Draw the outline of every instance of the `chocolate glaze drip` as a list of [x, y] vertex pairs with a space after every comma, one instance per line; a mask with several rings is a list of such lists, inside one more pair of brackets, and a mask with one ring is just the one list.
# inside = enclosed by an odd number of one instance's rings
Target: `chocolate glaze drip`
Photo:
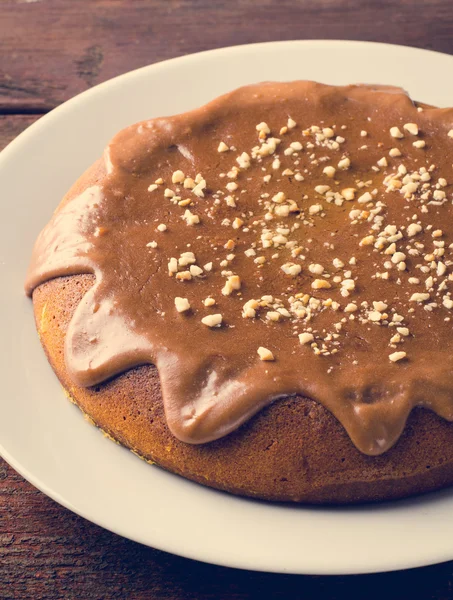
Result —
[[[64, 200], [36, 242], [26, 284], [27, 293], [45, 281], [63, 275], [94, 273], [97, 281], [77, 309], [68, 330], [65, 350], [67, 368], [77, 386], [93, 386], [139, 364], [154, 363], [159, 370], [168, 425], [175, 436], [189, 443], [204, 443], [228, 434], [269, 403], [283, 396], [299, 393], [321, 402], [342, 423], [356, 446], [366, 454], [381, 454], [396, 442], [414, 405], [424, 406], [453, 421], [453, 343], [450, 301], [453, 230], [453, 140], [448, 134], [453, 127], [453, 109], [418, 108], [399, 88], [362, 86], [334, 87], [308, 82], [262, 84], [238, 89], [193, 112], [133, 125], [118, 134], [106, 150], [100, 183]], [[179, 260], [178, 273], [192, 271], [190, 280], [179, 279], [168, 265], [191, 251], [197, 263]], [[206, 181], [193, 191], [180, 182], [179, 169], [187, 177]], [[211, 314], [223, 315], [220, 327], [207, 327], [201, 320]], [[180, 313], [175, 309], [175, 297], [187, 298], [191, 310]], [[271, 350], [274, 361], [259, 360], [258, 347]], [[240, 290], [225, 286], [232, 274], [240, 277]], [[345, 200], [345, 188], [355, 188], [354, 199]], [[404, 137], [391, 137], [390, 128], [397, 126]], [[243, 305], [252, 300], [252, 311], [243, 317]], [[403, 128], [406, 123], [417, 123], [420, 132]], [[205, 298], [215, 298], [215, 306], [204, 306]], [[300, 344], [298, 334], [308, 334], [309, 341]], [[199, 223], [188, 224], [193, 215], [199, 216]]]

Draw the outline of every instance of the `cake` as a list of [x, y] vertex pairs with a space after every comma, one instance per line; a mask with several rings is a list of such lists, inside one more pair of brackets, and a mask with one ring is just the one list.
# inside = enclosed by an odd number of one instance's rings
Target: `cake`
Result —
[[25, 287], [33, 301], [37, 330], [49, 360], [70, 399], [106, 434], [141, 457], [185, 478], [229, 492], [266, 500], [317, 503], [343, 503], [392, 499], [445, 487], [453, 483], [453, 109], [439, 109], [415, 102], [400, 88], [363, 85], [338, 87], [302, 81], [243, 86], [189, 113], [137, 123], [116, 135], [99, 160], [74, 184], [36, 241]]

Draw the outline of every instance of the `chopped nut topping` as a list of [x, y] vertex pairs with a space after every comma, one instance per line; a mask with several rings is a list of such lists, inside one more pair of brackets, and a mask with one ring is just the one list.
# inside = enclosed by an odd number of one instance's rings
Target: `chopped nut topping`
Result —
[[234, 249], [236, 244], [235, 244], [234, 240], [229, 239], [226, 243], [225, 242], [224, 248], [228, 250], [232, 250]]
[[406, 358], [406, 352], [399, 351], [401, 352], [395, 352], [389, 355], [389, 360], [392, 362], [397, 362]]
[[178, 266], [186, 266], [197, 263], [196, 262], [196, 260], [195, 256], [193, 252], [183, 252], [178, 260]]
[[266, 123], [264, 122], [262, 122], [257, 125], [256, 126], [256, 130], [259, 132], [265, 132], [263, 133], [268, 134], [270, 133], [270, 129]]
[[344, 309], [344, 312], [349, 313], [356, 312], [358, 309], [357, 305], [354, 303], [348, 303]]
[[314, 274], [320, 275], [324, 272], [324, 268], [322, 265], [318, 264], [310, 264], [309, 267], [309, 271]]
[[186, 271], [177, 272], [175, 278], [181, 281], [190, 281], [192, 278], [191, 272], [186, 270]]
[[322, 205], [318, 204], [315, 204], [309, 207], [309, 213], [310, 215], [314, 215], [320, 213], [322, 210]]
[[204, 191], [203, 191], [206, 187], [206, 181], [202, 178], [195, 186], [192, 190], [193, 193], [198, 197], [203, 198], [204, 196]]
[[359, 245], [362, 246], [371, 245], [374, 243], [375, 239], [376, 238], [372, 235], [370, 235], [365, 237], [360, 241]]
[[300, 265], [292, 263], [287, 263], [283, 265], [282, 264], [281, 269], [285, 274], [290, 275], [294, 277], [298, 275], [301, 272], [302, 268]]
[[319, 279], [317, 279], [312, 282], [311, 287], [314, 289], [327, 289], [331, 288], [331, 286], [329, 282], [325, 280]]
[[230, 295], [233, 291], [238, 290], [241, 288], [241, 282], [240, 277], [236, 275], [231, 275], [233, 276], [229, 276], [223, 288], [222, 289], [222, 294], [228, 296], [226, 295]]
[[203, 274], [203, 270], [199, 267], [196, 265], [191, 265], [189, 269], [190, 273], [193, 277], [198, 277], [202, 275]]
[[350, 168], [351, 162], [349, 158], [345, 157], [346, 158], [341, 159], [338, 164], [338, 168], [342, 170], [346, 170]]
[[263, 361], [275, 361], [274, 356], [272, 352], [266, 348], [262, 347], [259, 347], [257, 351], [259, 358]]
[[176, 296], [174, 300], [175, 304], [176, 310], [180, 313], [188, 311], [191, 307], [189, 301], [185, 298], [177, 297]]
[[399, 334], [405, 337], [409, 336], [409, 329], [406, 327], [397, 327], [397, 330]]
[[414, 236], [418, 233], [422, 231], [422, 228], [420, 224], [416, 223], [411, 223], [407, 228], [407, 233], [409, 237], [413, 237]]
[[218, 152], [221, 153], [229, 151], [229, 147], [222, 141], [221, 141], [217, 149]]
[[310, 343], [314, 340], [314, 338], [313, 334], [306, 332], [299, 334], [299, 341], [301, 345], [304, 345]]
[[363, 204], [367, 203], [373, 200], [373, 199], [372, 195], [368, 192], [366, 192], [360, 196], [357, 201], [359, 202], [357, 203]]
[[425, 301], [429, 299], [430, 298], [430, 294], [428, 293], [414, 293], [410, 298], [410, 302], [418, 302], [420, 303]]
[[327, 175], [329, 178], [333, 178], [335, 176], [336, 170], [333, 166], [327, 166], [323, 169], [323, 173]]
[[185, 189], [189, 189], [193, 190], [194, 189], [196, 185], [195, 181], [191, 178], [185, 178], [183, 185]]
[[238, 185], [236, 182], [232, 181], [233, 182], [228, 182], [226, 185], [227, 190], [231, 192], [232, 192], [238, 189]]
[[323, 195], [331, 189], [330, 186], [326, 185], [319, 185], [315, 187], [315, 191], [319, 194]]
[[378, 322], [381, 320], [382, 316], [380, 312], [378, 311], [370, 311], [368, 315], [368, 319], [373, 322]]
[[356, 191], [355, 188], [346, 188], [341, 191], [341, 194], [344, 199], [349, 201], [354, 200]]
[[351, 279], [346, 279], [341, 282], [341, 285], [345, 290], [350, 291], [354, 290], [355, 288], [355, 282]]
[[199, 218], [198, 215], [193, 214], [188, 208], [184, 213], [183, 217], [182, 218], [186, 221], [187, 225], [192, 226], [201, 222]]
[[390, 129], [390, 134], [393, 138], [397, 138], [399, 139], [404, 137], [404, 135], [400, 130], [399, 128], [395, 126]]
[[177, 184], [177, 183], [181, 183], [184, 181], [185, 177], [184, 173], [180, 170], [176, 170], [178, 171], [173, 172], [172, 177], [172, 183]]
[[247, 169], [250, 167], [251, 163], [251, 159], [249, 155], [245, 152], [243, 152], [238, 158], [237, 156], [236, 162], [239, 164], [240, 168]]
[[219, 327], [221, 325], [223, 318], [221, 314], [215, 314], [213, 315], [209, 315], [201, 319], [201, 322], [205, 325], [211, 328], [215, 327]]
[[275, 311], [268, 311], [266, 315], [266, 319], [272, 321], [276, 322], [280, 320], [281, 316], [281, 315], [279, 312]]
[[414, 136], [418, 135], [419, 131], [418, 125], [414, 123], [407, 123], [404, 125], [404, 129]]
[[323, 128], [322, 133], [326, 138], [331, 138], [335, 136], [335, 133], [333, 129], [331, 128]]
[[445, 199], [446, 195], [444, 191], [442, 190], [434, 190], [433, 195], [434, 200], [441, 200]]
[[448, 309], [452, 309], [453, 307], [453, 300], [450, 298], [446, 296], [444, 296], [443, 299], [443, 306]]
[[394, 264], [396, 264], [400, 262], [405, 260], [406, 256], [404, 253], [400, 252], [395, 252], [392, 256], [392, 258], [391, 259]]
[[169, 262], [168, 263], [168, 269], [169, 275], [171, 275], [177, 273], [178, 269], [178, 262], [176, 258], [171, 258]]

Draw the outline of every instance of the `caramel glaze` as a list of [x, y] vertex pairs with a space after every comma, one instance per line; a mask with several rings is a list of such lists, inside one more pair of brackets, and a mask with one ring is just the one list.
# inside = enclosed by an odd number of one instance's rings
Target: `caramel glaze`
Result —
[[[140, 364], [154, 363], [159, 371], [167, 420], [173, 435], [187, 443], [203, 443], [225, 436], [275, 399], [298, 393], [318, 401], [335, 415], [360, 451], [372, 455], [383, 453], [398, 440], [412, 407], [421, 405], [453, 421], [453, 339], [452, 332], [453, 244], [453, 109], [418, 108], [400, 88], [372, 86], [333, 87], [310, 82], [268, 83], [241, 88], [187, 114], [139, 123], [120, 132], [105, 150], [105, 175], [100, 184], [61, 204], [36, 242], [26, 284], [28, 295], [44, 281], [63, 275], [94, 273], [97, 280], [76, 310], [66, 336], [65, 357], [69, 373], [77, 385], [92, 386]], [[201, 322], [207, 315], [222, 315], [221, 325], [212, 328]], [[187, 300], [191, 309], [179, 313], [174, 305], [177, 297]], [[175, 274], [174, 261], [191, 251], [197, 263], [180, 261]], [[212, 307], [202, 303], [207, 298], [216, 299]]]

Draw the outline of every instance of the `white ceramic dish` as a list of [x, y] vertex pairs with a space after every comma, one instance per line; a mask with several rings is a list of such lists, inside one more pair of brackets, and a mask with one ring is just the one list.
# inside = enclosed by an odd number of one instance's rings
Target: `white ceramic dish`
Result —
[[33, 240], [73, 181], [96, 159], [111, 136], [122, 127], [145, 118], [181, 112], [197, 106], [239, 85], [264, 80], [312, 79], [333, 84], [363, 82], [403, 85], [418, 100], [441, 106], [453, 105], [453, 80], [445, 75], [453, 71], [453, 57], [416, 49], [370, 43], [331, 41], [273, 43], [238, 47], [197, 54], [150, 66], [107, 82], [65, 103], [22, 134], [0, 155], [0, 279], [1, 283], [0, 340], [0, 369], [2, 388], [0, 399], [0, 454], [21, 474], [53, 499], [88, 519], [133, 540], [188, 557], [234, 567], [278, 572], [328, 574], [373, 572], [418, 566], [453, 559], [453, 489], [411, 500], [357, 508], [314, 508], [274, 505], [242, 499], [199, 486], [144, 463], [129, 452], [105, 439], [95, 428], [89, 426], [65, 397], [42, 351], [34, 327], [31, 302], [23, 295], [22, 284]]

